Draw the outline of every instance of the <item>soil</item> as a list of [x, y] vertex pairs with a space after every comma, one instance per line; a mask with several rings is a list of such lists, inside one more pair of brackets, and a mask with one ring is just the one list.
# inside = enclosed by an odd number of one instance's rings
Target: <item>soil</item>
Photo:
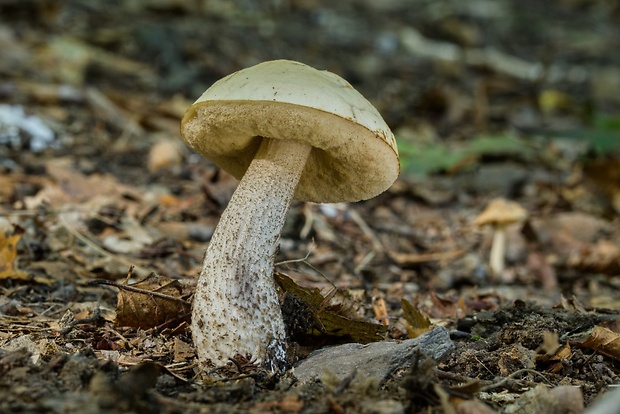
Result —
[[[165, 413], [198, 412], [371, 413], [464, 412], [468, 403], [495, 413], [533, 397], [526, 393], [541, 384], [551, 390], [567, 385], [579, 388], [574, 413], [619, 382], [620, 362], [620, 71], [620, 8], [613, 2], [595, 0], [381, 1], [173, 1], [4, 0], [0, 2], [0, 402], [0, 413]], [[293, 202], [281, 239], [276, 266], [289, 338], [290, 366], [321, 348], [344, 343], [409, 339], [437, 326], [448, 328], [455, 350], [438, 362], [416, 353], [411, 368], [396, 371], [384, 381], [358, 374], [340, 381], [328, 373], [315, 381], [299, 382], [293, 369], [276, 376], [239, 355], [225, 367], [207, 372], [198, 365], [188, 324], [193, 289], [207, 243], [236, 185], [236, 180], [183, 145], [178, 130], [183, 111], [218, 78], [259, 62], [283, 57], [342, 75], [377, 107], [398, 138], [402, 175], [386, 193], [359, 203], [327, 205]], [[505, 268], [495, 272], [488, 262], [495, 229], [476, 224], [476, 218], [492, 200], [500, 197], [520, 203], [528, 217], [506, 228]]]

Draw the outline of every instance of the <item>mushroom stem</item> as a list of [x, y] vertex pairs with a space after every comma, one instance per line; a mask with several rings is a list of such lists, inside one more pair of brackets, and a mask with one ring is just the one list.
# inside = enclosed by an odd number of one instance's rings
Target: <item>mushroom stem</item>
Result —
[[490, 266], [494, 276], [499, 277], [503, 271], [505, 267], [505, 257], [506, 235], [506, 231], [505, 226], [497, 225], [494, 232], [493, 239], [490, 254]]
[[240, 182], [221, 218], [208, 247], [194, 297], [191, 329], [199, 360], [203, 363], [222, 365], [237, 354], [251, 357], [273, 371], [281, 370], [285, 364], [285, 333], [283, 320], [273, 276], [273, 266], [279, 238], [293, 196], [311, 150], [311, 145], [293, 140], [263, 138], [260, 148]]

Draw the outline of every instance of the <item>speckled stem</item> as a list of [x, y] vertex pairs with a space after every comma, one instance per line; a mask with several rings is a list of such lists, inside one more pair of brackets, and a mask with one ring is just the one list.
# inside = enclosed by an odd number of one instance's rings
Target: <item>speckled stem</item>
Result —
[[284, 362], [285, 330], [273, 275], [273, 265], [279, 238], [295, 190], [311, 149], [310, 145], [290, 140], [263, 139], [260, 149], [239, 184], [220, 220], [207, 250], [194, 298], [191, 329], [199, 360], [204, 364], [223, 365], [236, 354], [249, 355], [274, 371], [280, 369]]

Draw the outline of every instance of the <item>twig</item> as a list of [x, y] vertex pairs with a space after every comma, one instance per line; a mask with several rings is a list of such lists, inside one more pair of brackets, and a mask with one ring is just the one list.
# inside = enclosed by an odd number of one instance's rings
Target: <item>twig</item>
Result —
[[352, 220], [372, 242], [374, 252], [380, 253], [384, 251], [383, 244], [374, 232], [370, 227], [363, 219], [356, 210], [351, 209], [346, 212]]
[[484, 385], [479, 391], [486, 391], [503, 386], [507, 382], [514, 379], [515, 376], [525, 373], [535, 374], [541, 377], [547, 384], [552, 385], [544, 375], [532, 369], [522, 369], [512, 373], [509, 375], [497, 381], [481, 380], [474, 378], [460, 375], [449, 372], [438, 370], [436, 372], [438, 377], [451, 380], [465, 383], [470, 382], [477, 382]]
[[315, 247], [314, 241], [312, 241], [312, 242], [305, 257], [298, 259], [292, 259], [278, 262], [274, 264], [274, 266], [278, 266], [293, 263], [307, 263], [307, 260], [313, 252], [313, 251]]
[[119, 338], [124, 341], [124, 342], [129, 349], [133, 348], [130, 341], [123, 335], [121, 333], [114, 329], [108, 326], [104, 328], [106, 331], [111, 332]]
[[304, 215], [305, 221], [304, 219], [304, 224], [300, 232], [300, 238], [305, 239], [308, 235], [312, 229], [314, 218], [314, 213], [311, 209], [310, 204], [306, 203], [303, 209]]
[[411, 27], [407, 27], [400, 32], [400, 39], [404, 49], [420, 57], [451, 62], [461, 62], [476, 67], [487, 67], [496, 72], [522, 80], [537, 81], [544, 78], [553, 83], [561, 82], [580, 83], [586, 81], [592, 75], [587, 67], [583, 65], [562, 66], [557, 64], [545, 65], [539, 62], [530, 62], [491, 48], [463, 48], [452, 43], [434, 40], [427, 38]]
[[419, 254], [415, 253], [409, 253], [389, 252], [388, 255], [394, 262], [400, 266], [409, 266], [421, 263], [455, 259], [466, 253], [466, 249], [459, 249], [455, 250], [442, 252], [424, 253]]
[[514, 377], [523, 373], [528, 373], [537, 375], [541, 377], [547, 384], [552, 385], [544, 375], [532, 369], [522, 369], [517, 371], [516, 371], [496, 382], [494, 382], [481, 388], [481, 391], [487, 391], [492, 389], [497, 388], [503, 385], [510, 380], [514, 379]]
[[372, 260], [376, 256], [375, 251], [371, 251], [367, 254], [366, 254], [359, 264], [354, 268], [354, 273], [357, 275], [361, 274], [360, 273]]
[[315, 247], [314, 239], [311, 244], [308, 252], [305, 257], [298, 259], [292, 259], [275, 263], [275, 267], [276, 266], [284, 265], [294, 263], [303, 263], [322, 277], [330, 284], [331, 284], [334, 289], [337, 289], [335, 285], [329, 278], [313, 265], [306, 260], [310, 257]]
[[131, 286], [119, 284], [115, 282], [107, 280], [101, 279], [90, 281], [86, 284], [90, 286], [105, 285], [112, 286], [122, 290], [148, 295], [172, 301], [179, 302], [190, 307], [191, 303], [186, 300], [165, 294], [159, 292], [138, 288]]

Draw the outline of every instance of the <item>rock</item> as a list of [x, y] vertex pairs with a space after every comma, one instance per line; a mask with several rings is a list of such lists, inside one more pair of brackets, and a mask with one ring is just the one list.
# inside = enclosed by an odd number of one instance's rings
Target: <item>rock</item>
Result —
[[400, 342], [390, 342], [386, 341], [367, 344], [351, 343], [318, 350], [312, 353], [295, 367], [294, 374], [300, 382], [306, 382], [320, 377], [326, 371], [341, 380], [352, 374], [353, 370], [357, 370], [357, 375], [376, 378], [380, 382], [396, 370], [409, 368], [414, 360], [414, 353], [419, 350], [422, 354], [435, 360], [440, 360], [455, 348], [446, 328], [438, 327], [416, 338]]
[[616, 414], [620, 413], [620, 389], [613, 390], [613, 387], [609, 387], [609, 390], [604, 393], [600, 396], [596, 398], [594, 402], [583, 414]]

